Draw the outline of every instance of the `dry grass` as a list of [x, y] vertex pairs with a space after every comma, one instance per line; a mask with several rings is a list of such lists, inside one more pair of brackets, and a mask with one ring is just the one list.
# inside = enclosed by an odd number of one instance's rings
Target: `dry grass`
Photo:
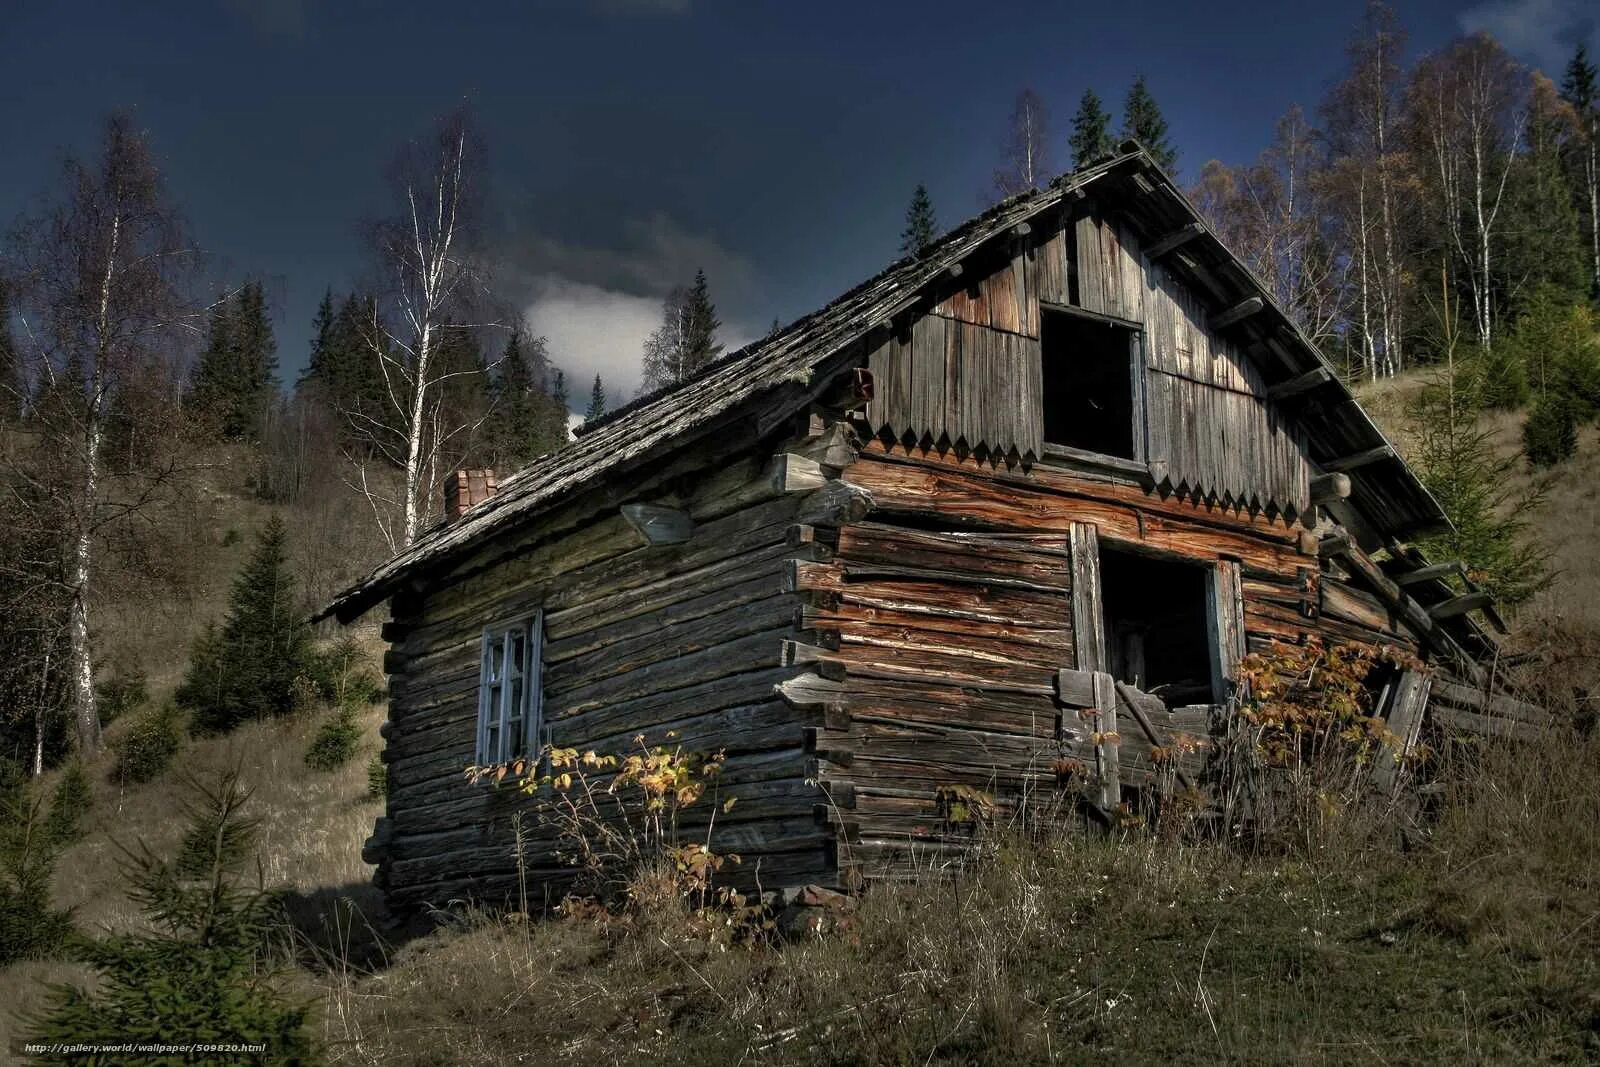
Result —
[[[372, 868], [360, 860], [361, 845], [370, 832], [380, 805], [366, 799], [365, 762], [379, 744], [377, 732], [384, 710], [376, 705], [361, 714], [366, 737], [360, 755], [347, 766], [325, 775], [307, 770], [302, 758], [321, 717], [308, 715], [284, 721], [248, 724], [227, 737], [187, 741], [172, 772], [148, 785], [121, 789], [111, 780], [109, 756], [90, 768], [96, 802], [82, 839], [67, 850], [57, 867], [54, 891], [57, 906], [73, 908], [78, 926], [85, 931], [137, 929], [143, 921], [139, 912], [126, 898], [117, 847], [143, 841], [159, 854], [173, 848], [188, 825], [180, 811], [185, 794], [183, 773], [204, 776], [234, 764], [243, 768], [243, 781], [253, 792], [249, 811], [259, 820], [259, 853], [266, 885], [289, 890], [298, 921], [313, 928], [341, 895], [355, 900], [363, 911], [377, 914], [380, 899], [370, 884]], [[82, 978], [82, 970], [71, 965], [53, 962], [17, 965], [0, 971], [0, 1048], [8, 1048], [17, 1017], [39, 1004], [43, 982]], [[112, 743], [118, 737], [118, 723], [107, 732]]]

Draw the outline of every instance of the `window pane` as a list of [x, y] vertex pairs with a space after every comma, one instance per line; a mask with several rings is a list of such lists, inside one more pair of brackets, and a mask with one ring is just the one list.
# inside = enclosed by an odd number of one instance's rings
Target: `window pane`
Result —
[[521, 675], [525, 668], [527, 644], [527, 635], [525, 630], [519, 628], [510, 634], [509, 638], [510, 650], [507, 666], [512, 675]]
[[493, 722], [487, 727], [484, 760], [485, 765], [502, 762], [500, 751], [500, 735], [498, 723]]
[[503, 642], [497, 637], [491, 637], [489, 641], [489, 681], [498, 682], [503, 676], [503, 661], [504, 653]]

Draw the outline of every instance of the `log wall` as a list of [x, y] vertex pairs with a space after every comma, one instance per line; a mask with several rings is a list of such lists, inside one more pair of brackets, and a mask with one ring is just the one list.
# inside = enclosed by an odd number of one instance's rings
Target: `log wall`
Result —
[[[783, 664], [783, 640], [793, 636], [798, 601], [784, 589], [787, 561], [814, 555], [813, 547], [792, 534], [807, 494], [783, 491], [764, 456], [750, 456], [689, 480], [683, 493], [653, 499], [684, 508], [697, 522], [687, 543], [652, 548], [611, 508], [559, 535], [517, 546], [509, 558], [433, 578], [429, 590], [399, 601], [389, 632], [394, 638], [386, 759], [389, 764], [389, 807], [377, 833], [380, 880], [396, 907], [466, 898], [500, 902], [517, 890], [511, 818], [524, 812], [524, 860], [535, 904], [559, 894], [571, 870], [555, 857], [553, 832], [530, 815], [538, 803], [512, 789], [466, 784], [462, 773], [474, 758], [481, 629], [540, 607], [544, 613], [543, 680], [546, 739], [555, 746], [627, 753], [636, 735], [701, 751], [727, 750], [721, 793], [739, 798], [733, 810], [718, 816], [713, 846], [742, 854], [741, 878], [779, 884], [823, 878], [830, 860], [827, 831], [815, 821], [804, 746], [808, 714], [785, 703], [774, 687], [797, 672]], [[701, 825], [711, 805], [689, 814], [688, 826]]]

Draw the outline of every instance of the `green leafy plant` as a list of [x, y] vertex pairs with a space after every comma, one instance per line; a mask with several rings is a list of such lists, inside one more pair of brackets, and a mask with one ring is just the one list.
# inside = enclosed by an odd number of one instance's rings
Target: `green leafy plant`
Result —
[[1552, 467], [1571, 458], [1576, 453], [1578, 436], [1578, 421], [1575, 403], [1567, 395], [1553, 392], [1545, 395], [1534, 405], [1524, 424], [1522, 433], [1524, 454], [1532, 466], [1544, 468]]
[[319, 728], [304, 757], [306, 765], [312, 769], [325, 772], [335, 770], [350, 762], [356, 754], [361, 738], [361, 729], [353, 707], [341, 706]]
[[135, 784], [150, 782], [161, 775], [171, 764], [183, 743], [183, 714], [175, 706], [168, 704], [141, 713], [131, 724], [117, 744], [118, 756], [114, 774], [120, 782]]
[[[125, 853], [124, 869], [132, 897], [149, 919], [150, 931], [114, 934], [84, 943], [79, 954], [98, 974], [95, 986], [52, 985], [45, 1010], [32, 1022], [29, 1040], [39, 1042], [106, 1043], [207, 1041], [265, 1046], [252, 1062], [303, 1063], [315, 1060], [319, 1053], [306, 1029], [307, 1006], [288, 997], [272, 962], [272, 941], [281, 924], [281, 906], [262, 886], [247, 887], [240, 874], [253, 848], [256, 823], [241, 813], [250, 796], [233, 770], [210, 783], [192, 781], [193, 797], [183, 805], [190, 825], [174, 856], [159, 859], [142, 843]], [[145, 1062], [190, 1062], [179, 1057]]]
[[375, 753], [369, 760], [366, 768], [367, 776], [367, 795], [370, 799], [377, 800], [386, 799], [388, 790], [387, 767], [380, 753]]
[[74, 761], [65, 768], [52, 794], [47, 821], [47, 830], [52, 840], [62, 845], [72, 842], [81, 835], [83, 822], [93, 807], [93, 793], [86, 773], [81, 763]]
[[246, 720], [286, 714], [294, 709], [294, 681], [304, 673], [310, 658], [310, 635], [295, 596], [288, 568], [285, 527], [275, 515], [260, 533], [254, 553], [234, 582], [228, 614], [220, 627], [209, 627], [195, 644], [188, 671], [176, 694], [179, 703], [193, 712], [192, 728], [200, 734], [222, 734]]
[[381, 678], [372, 668], [371, 662], [356, 636], [347, 633], [326, 647], [313, 651], [308, 658], [306, 673], [314, 685], [317, 693], [322, 699], [339, 706], [359, 706], [378, 702], [382, 697], [384, 686]]
[[26, 781], [17, 773], [8, 773], [0, 778], [0, 965], [23, 959], [51, 958], [60, 954], [72, 932], [71, 912], [59, 911], [51, 906], [50, 883], [62, 843], [52, 831], [41, 799], [30, 796]]

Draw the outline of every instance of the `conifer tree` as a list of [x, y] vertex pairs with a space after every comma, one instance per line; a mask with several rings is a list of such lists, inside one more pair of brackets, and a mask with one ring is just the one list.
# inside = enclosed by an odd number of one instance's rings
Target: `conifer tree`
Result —
[[264, 292], [260, 283], [250, 283], [214, 308], [209, 322], [207, 342], [195, 369], [190, 396], [191, 407], [208, 420], [220, 435], [229, 440], [258, 440], [276, 396], [276, 344], [266, 310]]
[[900, 249], [903, 255], [920, 256], [938, 237], [938, 226], [931, 200], [924, 184], [918, 183], [907, 211]]
[[720, 324], [710, 297], [706, 276], [703, 271], [697, 271], [692, 287], [674, 289], [664, 301], [662, 324], [647, 338], [643, 358], [643, 389], [649, 391], [674, 386], [686, 380], [721, 354], [723, 346], [715, 340]]
[[248, 886], [245, 871], [259, 824], [241, 813], [250, 795], [231, 770], [214, 783], [191, 782], [196, 798], [183, 806], [190, 824], [173, 858], [160, 859], [143, 844], [127, 852], [123, 870], [133, 898], [149, 918], [149, 931], [110, 934], [84, 943], [81, 956], [99, 975], [93, 989], [61, 984], [50, 988], [47, 1008], [33, 1026], [30, 1040], [47, 1043], [165, 1043], [191, 1041], [264, 1045], [260, 1062], [282, 1064], [313, 1062], [319, 1055], [306, 1026], [309, 1005], [296, 1002], [285, 990], [271, 961], [271, 941], [281, 922], [281, 906], [273, 893]]
[[1600, 84], [1600, 75], [1588, 57], [1585, 45], [1580, 43], [1566, 69], [1562, 87], [1562, 97], [1575, 111], [1579, 127], [1576, 148], [1579, 196], [1584, 205], [1589, 234], [1591, 293], [1600, 293]]
[[604, 416], [607, 408], [607, 398], [601, 375], [597, 373], [592, 386], [590, 401], [585, 413], [585, 422], [591, 422]]
[[11, 330], [9, 296], [5, 280], [0, 277], [0, 425], [20, 417], [23, 405], [24, 390], [20, 362]]
[[1082, 167], [1111, 152], [1113, 147], [1109, 133], [1111, 118], [1104, 108], [1100, 99], [1092, 89], [1086, 89], [1072, 123], [1073, 130], [1070, 141], [1075, 167]]
[[285, 714], [292, 710], [295, 679], [305, 672], [310, 658], [309, 632], [296, 600], [288, 566], [285, 528], [281, 519], [273, 515], [259, 535], [254, 553], [234, 581], [229, 609], [220, 628], [208, 630], [194, 645], [189, 669], [176, 694], [178, 702], [193, 712], [193, 728], [200, 733], [222, 733], [249, 719]]
[[297, 390], [335, 416], [342, 445], [365, 452], [372, 451], [374, 422], [384, 414], [388, 391], [378, 363], [373, 359], [368, 341], [376, 311], [372, 298], [351, 293], [335, 307], [331, 291], [327, 293], [313, 321], [314, 337], [308, 364], [297, 385]]
[[1139, 74], [1129, 89], [1124, 106], [1122, 137], [1137, 139], [1158, 165], [1171, 175], [1175, 170], [1177, 156], [1168, 139], [1168, 124], [1148, 88], [1144, 75]]

